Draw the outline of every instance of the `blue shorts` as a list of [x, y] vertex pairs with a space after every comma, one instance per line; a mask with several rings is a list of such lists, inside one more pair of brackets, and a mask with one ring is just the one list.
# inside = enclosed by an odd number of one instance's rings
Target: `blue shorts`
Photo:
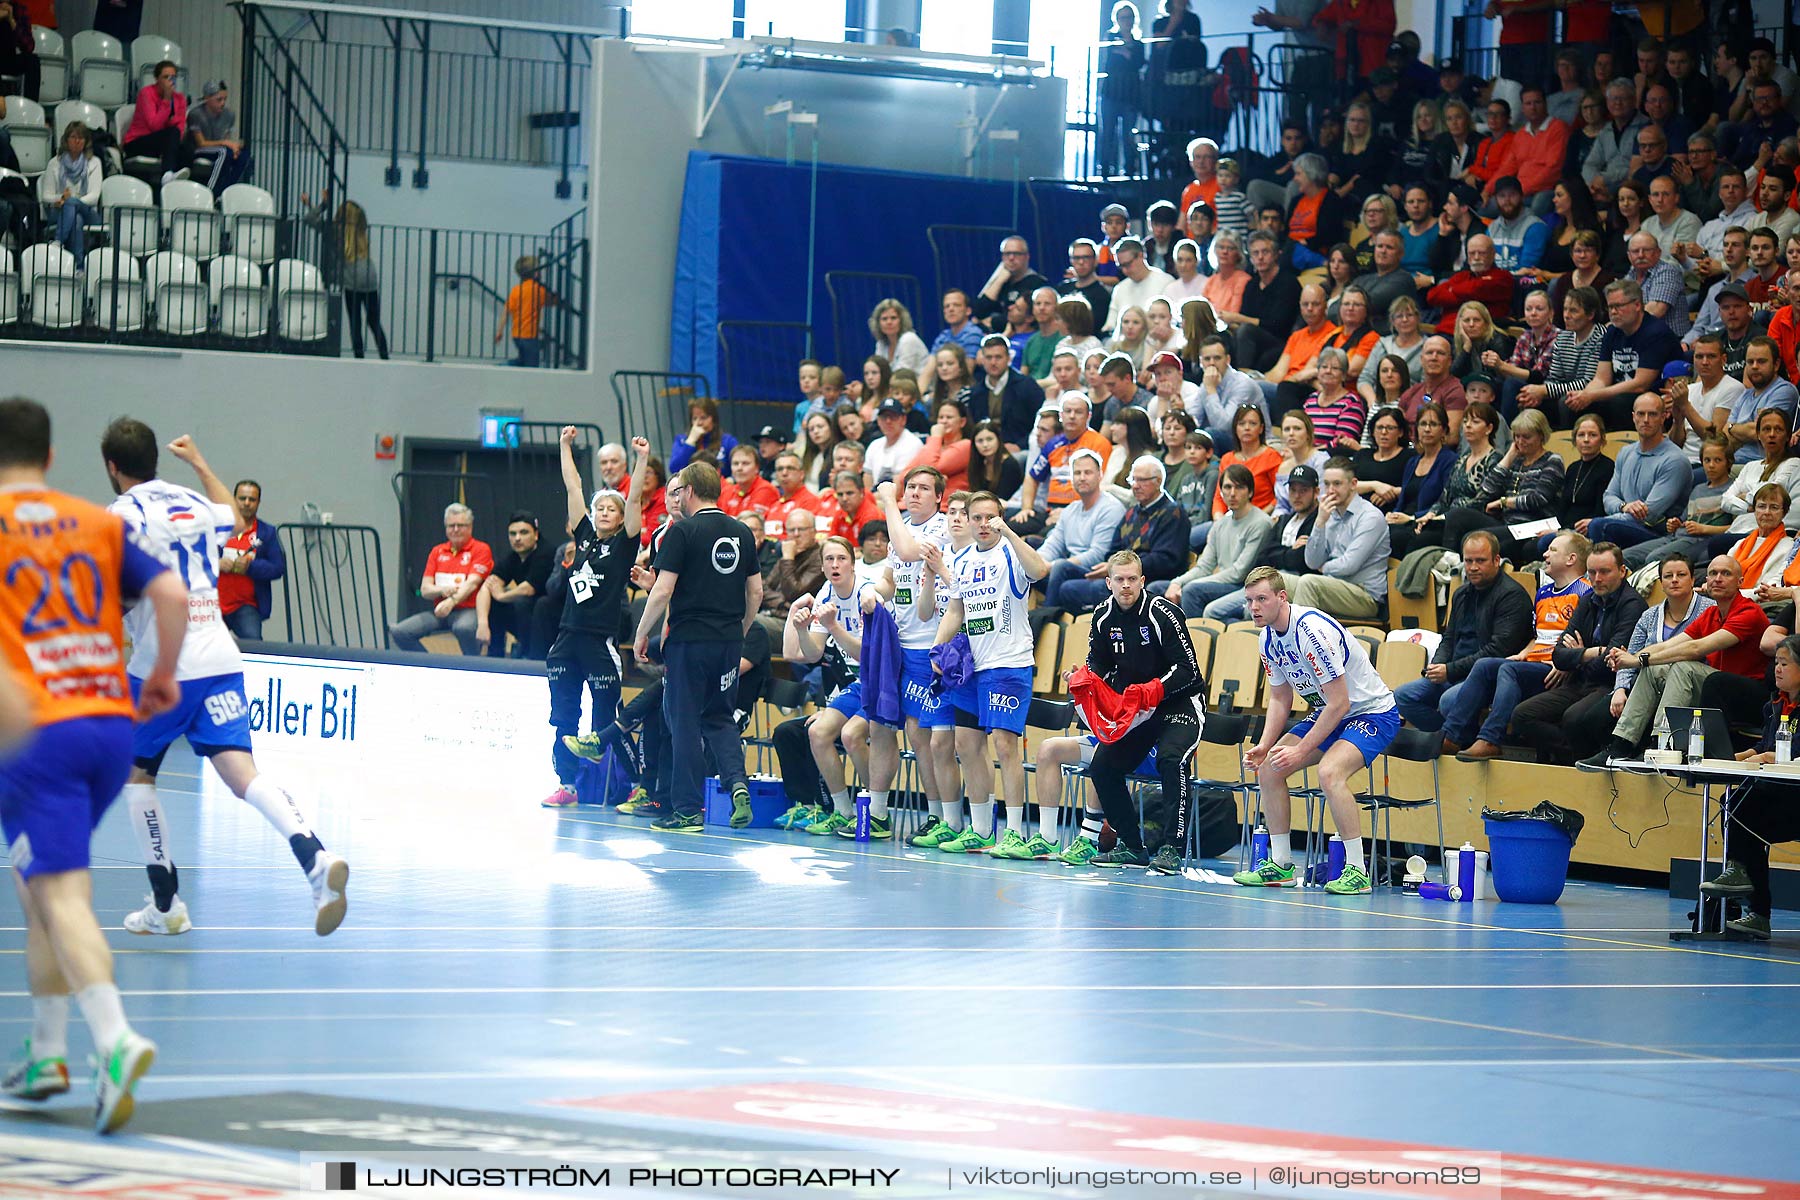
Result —
[[88, 869], [91, 834], [127, 780], [131, 764], [132, 720], [123, 716], [77, 718], [43, 726], [21, 753], [0, 765], [0, 820], [14, 867], [23, 878]]
[[[241, 673], [181, 681], [181, 700], [172, 710], [135, 727], [132, 742], [132, 757], [135, 765], [154, 774], [171, 744], [185, 736], [194, 752], [204, 757], [228, 750], [251, 751], [250, 709]], [[130, 676], [131, 694], [136, 701], [143, 681]]]
[[975, 721], [977, 727], [988, 732], [1002, 730], [1022, 735], [1026, 728], [1034, 672], [1032, 668], [990, 668], [976, 671], [970, 683], [950, 692], [947, 697], [952, 707]]
[[862, 685], [860, 679], [850, 683], [841, 689], [828, 700], [827, 707], [848, 718], [861, 717], [863, 708], [862, 693]]
[[[1144, 776], [1153, 776], [1157, 774], [1157, 748], [1153, 745], [1146, 756], [1130, 774]], [[1091, 765], [1094, 755], [1100, 744], [1097, 738], [1090, 733], [1082, 737], [1082, 747], [1080, 761], [1084, 767]]]
[[903, 649], [901, 712], [903, 722], [908, 719], [916, 720], [919, 726], [927, 729], [948, 728], [954, 724], [952, 711], [944, 695], [934, 693], [930, 688], [934, 678], [929, 649]]
[[[1391, 709], [1386, 712], [1349, 717], [1319, 744], [1321, 754], [1340, 740], [1356, 747], [1360, 753], [1365, 767], [1371, 765], [1396, 737], [1401, 725], [1401, 719], [1397, 709]], [[1314, 726], [1319, 710], [1315, 710], [1290, 731], [1297, 738], [1304, 738]]]

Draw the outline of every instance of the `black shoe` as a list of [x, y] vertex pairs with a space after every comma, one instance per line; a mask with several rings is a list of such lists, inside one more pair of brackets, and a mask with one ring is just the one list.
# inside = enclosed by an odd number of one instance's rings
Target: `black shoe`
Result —
[[698, 834], [704, 831], [704, 817], [699, 813], [684, 815], [677, 813], [676, 812], [652, 822], [650, 828], [656, 832], [669, 833]]
[[1614, 759], [1626, 759], [1631, 757], [1631, 747], [1620, 739], [1611, 739], [1606, 747], [1591, 756], [1577, 761], [1576, 765], [1577, 769], [1586, 772], [1604, 772], [1611, 769], [1607, 764]]
[[1171, 876], [1181, 874], [1181, 858], [1172, 846], [1166, 845], [1159, 848], [1148, 864], [1149, 872]]
[[1089, 865], [1093, 867], [1110, 868], [1120, 868], [1130, 866], [1146, 866], [1146, 857], [1142, 852], [1130, 849], [1122, 843], [1117, 843], [1113, 849], [1102, 853], [1091, 859]]

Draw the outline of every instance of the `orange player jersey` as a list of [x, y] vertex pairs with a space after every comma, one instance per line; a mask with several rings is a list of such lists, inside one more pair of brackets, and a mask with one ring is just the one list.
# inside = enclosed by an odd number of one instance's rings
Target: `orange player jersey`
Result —
[[1536, 625], [1534, 640], [1525, 653], [1525, 661], [1550, 663], [1553, 649], [1567, 628], [1581, 597], [1593, 589], [1584, 576], [1577, 576], [1568, 586], [1559, 589], [1547, 581], [1539, 585], [1534, 603]]
[[166, 568], [127, 537], [122, 520], [98, 507], [37, 484], [0, 489], [0, 641], [8, 668], [33, 702], [36, 724], [43, 725], [82, 717], [130, 715], [134, 709], [124, 672], [123, 599], [135, 595]]

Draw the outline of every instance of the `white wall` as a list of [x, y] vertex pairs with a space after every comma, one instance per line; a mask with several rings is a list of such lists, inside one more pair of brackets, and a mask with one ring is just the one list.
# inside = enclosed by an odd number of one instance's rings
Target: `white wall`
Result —
[[558, 169], [428, 159], [429, 187], [414, 189], [411, 178], [417, 160], [401, 159], [402, 178], [398, 188], [385, 185], [388, 156], [355, 154], [350, 157], [350, 194], [364, 207], [370, 223], [513, 233], [543, 234], [587, 204], [587, 171], [570, 169], [571, 197], [565, 201], [555, 196]]

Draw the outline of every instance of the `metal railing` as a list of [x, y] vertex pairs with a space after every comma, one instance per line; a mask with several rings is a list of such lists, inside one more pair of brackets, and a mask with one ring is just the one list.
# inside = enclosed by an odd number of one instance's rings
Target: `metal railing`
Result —
[[268, 13], [251, 5], [240, 8], [244, 81], [241, 117], [242, 137], [255, 148], [262, 169], [257, 183], [274, 196], [279, 215], [298, 215], [301, 195], [343, 195], [348, 185], [349, 150], [333, 119], [332, 110], [323, 103], [294, 59], [272, 34]]
[[853, 378], [860, 370], [860, 363], [871, 353], [875, 339], [867, 327], [875, 306], [888, 297], [900, 301], [916, 319], [923, 314], [919, 280], [913, 275], [850, 271], [830, 271], [825, 274], [824, 282], [831, 305], [835, 360]]
[[[299, 219], [198, 213], [181, 236], [191, 250], [195, 240], [209, 245], [209, 255], [181, 266], [193, 276], [151, 294], [145, 281], [149, 255], [166, 244], [156, 229], [157, 210], [117, 207], [107, 213], [105, 274], [78, 291], [80, 311], [74, 322], [54, 327], [50, 313], [25, 306], [24, 320], [0, 325], [0, 337], [331, 355], [362, 346], [363, 353], [421, 360], [502, 363], [512, 359], [511, 342], [495, 333], [510, 329], [506, 299], [518, 282], [514, 264], [525, 256], [538, 258], [538, 278], [559, 300], [539, 315], [540, 364], [547, 369], [585, 369], [587, 356], [589, 247], [584, 209], [543, 236], [382, 225], [369, 226], [369, 250], [377, 284], [375, 292], [346, 292], [343, 248], [334, 222], [312, 215]], [[279, 263], [293, 261], [285, 274], [294, 291], [278, 295]]]
[[388, 155], [385, 183], [398, 188], [404, 180], [403, 159], [412, 161], [411, 185], [427, 188], [432, 158], [557, 166], [556, 196], [572, 195], [571, 170], [585, 166], [585, 142], [579, 133], [591, 76], [591, 38], [627, 36], [629, 9], [623, 6], [605, 5], [617, 18], [612, 25], [594, 28], [442, 15], [366, 6], [338, 5], [322, 8], [290, 0], [234, 0], [246, 27], [246, 62], [253, 48], [289, 61], [342, 118], [343, 138], [350, 150]]
[[278, 526], [286, 548], [287, 571], [277, 583], [281, 591], [281, 604], [288, 642], [362, 649], [388, 649], [389, 610], [385, 585], [385, 570], [379, 533], [372, 526], [294, 523]]
[[716, 327], [723, 384], [721, 420], [724, 428], [734, 431], [752, 431], [767, 423], [785, 431], [792, 429], [798, 393], [795, 372], [799, 360], [812, 356], [812, 329], [802, 322], [753, 321], [721, 321]]
[[[655, 453], [662, 455], [686, 429], [689, 402], [696, 397], [714, 397], [714, 392], [705, 375], [619, 369], [611, 374], [610, 385], [619, 405], [622, 428], [649, 440]], [[737, 428], [726, 429], [742, 439], [754, 430]]]

